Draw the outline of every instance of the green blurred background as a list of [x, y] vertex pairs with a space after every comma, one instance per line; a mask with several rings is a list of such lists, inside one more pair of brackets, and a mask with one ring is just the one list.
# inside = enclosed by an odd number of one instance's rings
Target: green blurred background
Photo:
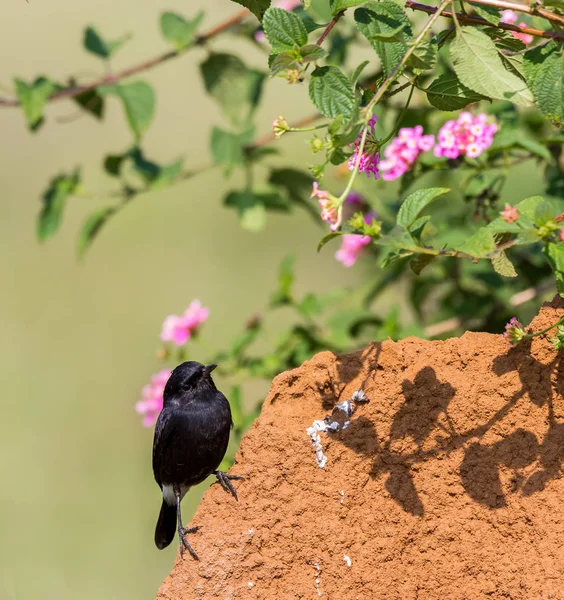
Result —
[[[297, 279], [315, 290], [349, 282], [359, 276], [333, 260], [332, 251], [318, 256], [315, 249], [322, 230], [303, 212], [291, 216], [269, 215], [267, 230], [255, 235], [241, 230], [235, 212], [222, 208], [222, 196], [233, 182], [225, 182], [216, 170], [168, 190], [141, 196], [108, 225], [80, 265], [75, 258], [76, 231], [93, 206], [91, 200], [74, 200], [66, 211], [62, 232], [43, 246], [35, 240], [35, 224], [41, 193], [51, 176], [84, 164], [83, 181], [94, 194], [116, 185], [100, 169], [103, 155], [127, 149], [133, 142], [118, 101], [110, 101], [103, 124], [86, 115], [66, 124], [57, 121], [76, 114], [75, 104], [64, 100], [47, 106], [45, 126], [35, 135], [29, 132], [19, 109], [0, 108], [1, 147], [0, 256], [3, 278], [0, 314], [0, 355], [3, 373], [0, 490], [0, 596], [3, 600], [42, 599], [151, 599], [174, 563], [177, 545], [159, 553], [152, 540], [161, 498], [151, 470], [152, 430], [144, 429], [133, 407], [151, 374], [162, 367], [155, 354], [162, 321], [168, 313], [179, 313], [196, 297], [212, 310], [201, 337], [211, 348], [230, 342], [250, 315], [264, 307], [276, 281], [277, 263], [290, 252], [298, 254]], [[111, 39], [130, 31], [135, 36], [112, 61], [116, 71], [167, 50], [158, 28], [159, 12], [169, 10], [190, 16], [205, 8], [204, 30], [241, 9], [226, 0], [155, 3], [101, 0], [96, 3], [18, 0], [3, 3], [0, 30], [2, 96], [10, 92], [14, 75], [30, 81], [41, 73], [61, 81], [76, 73], [84, 82], [103, 74], [101, 62], [82, 50], [83, 29], [90, 24]], [[138, 77], [155, 85], [158, 111], [142, 145], [147, 155], [165, 163], [185, 155], [187, 168], [207, 163], [210, 128], [223, 122], [215, 105], [203, 94], [198, 64], [206, 55], [201, 48]], [[259, 133], [268, 133], [273, 118], [283, 110], [289, 119], [299, 118], [303, 88], [278, 81], [267, 85], [263, 106], [257, 118]], [[239, 50], [251, 62], [263, 66], [263, 56], [250, 45], [224, 36], [213, 47]], [[301, 139], [284, 144], [287, 165], [306, 161], [307, 148]], [[183, 502], [186, 522], [204, 491], [193, 490]]]
[[[269, 215], [267, 229], [258, 235], [242, 231], [235, 213], [222, 207], [223, 194], [234, 185], [213, 171], [165, 191], [141, 196], [108, 224], [81, 265], [75, 258], [76, 233], [85, 216], [92, 212], [93, 200], [74, 200], [65, 213], [63, 231], [42, 247], [34, 238], [40, 195], [51, 176], [84, 164], [83, 180], [92, 193], [112, 188], [112, 181], [102, 174], [102, 156], [123, 151], [133, 142], [117, 100], [110, 101], [103, 124], [85, 115], [69, 123], [58, 122], [76, 114], [75, 104], [63, 101], [48, 105], [46, 125], [35, 135], [29, 133], [20, 110], [0, 107], [1, 146], [0, 256], [3, 278], [0, 313], [0, 356], [3, 366], [0, 513], [0, 599], [150, 599], [176, 559], [177, 544], [160, 553], [153, 544], [153, 532], [161, 497], [150, 470], [152, 430], [144, 429], [133, 407], [151, 374], [163, 367], [155, 355], [162, 320], [170, 313], [180, 313], [194, 297], [211, 308], [211, 316], [202, 333], [209, 347], [222, 347], [238, 333], [248, 317], [266, 306], [280, 260], [289, 253], [297, 254], [298, 291], [322, 291], [360, 281], [366, 271], [362, 263], [348, 271], [333, 259], [335, 246], [318, 255], [315, 248], [322, 231], [303, 211], [292, 216]], [[0, 41], [2, 64], [0, 84], [9, 92], [14, 74], [29, 81], [41, 73], [62, 81], [74, 74], [85, 82], [102, 75], [100, 61], [81, 50], [83, 29], [91, 24], [111, 40], [129, 31], [135, 36], [112, 61], [116, 71], [166, 50], [157, 25], [160, 11], [169, 10], [190, 16], [205, 8], [207, 29], [241, 9], [227, 0], [155, 3], [107, 0], [90, 3], [13, 0], [3, 5]], [[198, 64], [207, 54], [199, 48], [136, 78], [150, 81], [157, 91], [157, 115], [142, 144], [147, 156], [165, 164], [185, 155], [187, 168], [207, 164], [210, 128], [223, 122], [215, 105], [203, 94]], [[311, 112], [304, 87], [269, 81], [257, 119], [259, 135], [269, 132], [273, 117], [283, 113], [290, 122]], [[285, 152], [278, 165], [303, 165], [312, 161], [302, 136], [278, 142]], [[223, 35], [212, 46], [235, 52], [262, 69], [266, 58], [248, 43]], [[507, 201], [518, 188], [520, 199], [538, 191], [538, 180], [528, 166], [503, 194]], [[204, 490], [194, 489], [183, 502], [186, 522]]]

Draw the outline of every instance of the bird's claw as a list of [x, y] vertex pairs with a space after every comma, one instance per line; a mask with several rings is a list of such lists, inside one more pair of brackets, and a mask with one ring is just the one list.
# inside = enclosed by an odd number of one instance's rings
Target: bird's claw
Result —
[[201, 529], [201, 526], [197, 526], [187, 529], [183, 527], [179, 527], [178, 531], [180, 546], [180, 550], [181, 558], [184, 559], [183, 555], [184, 549], [188, 550], [188, 551], [194, 560], [199, 560], [198, 556], [194, 550], [188, 542], [185, 536], [188, 534], [194, 533]]
[[214, 471], [215, 474], [219, 483], [225, 491], [232, 494], [234, 498], [238, 501], [238, 497], [237, 492], [235, 488], [231, 482], [231, 480], [244, 480], [244, 477], [238, 475], [230, 474], [220, 471]]

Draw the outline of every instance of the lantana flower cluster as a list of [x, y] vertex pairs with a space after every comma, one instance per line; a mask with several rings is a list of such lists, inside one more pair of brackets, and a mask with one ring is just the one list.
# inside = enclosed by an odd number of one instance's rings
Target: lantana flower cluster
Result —
[[379, 162], [379, 167], [382, 172], [382, 178], [387, 181], [391, 181], [397, 179], [410, 170], [415, 161], [422, 152], [431, 150], [434, 147], [435, 139], [433, 135], [424, 135], [422, 126], [418, 125], [413, 128], [400, 128], [398, 134], [386, 148], [384, 153], [385, 159]]
[[505, 331], [504, 336], [508, 342], [510, 347], [514, 348], [526, 337], [526, 333], [523, 325], [516, 317], [512, 317], [505, 327]]
[[437, 143], [434, 148], [434, 156], [452, 159], [465, 155], [471, 158], [476, 158], [491, 146], [494, 136], [498, 129], [497, 123], [487, 123], [487, 117], [484, 113], [474, 116], [468, 112], [462, 112], [456, 120], [448, 120], [440, 130], [437, 136]]
[[[197, 331], [200, 327], [209, 317], [209, 309], [203, 306], [199, 300], [193, 300], [182, 315], [170, 315], [164, 320], [160, 337], [162, 341], [169, 341], [179, 346], [184, 345]], [[150, 383], [142, 388], [142, 398], [135, 406], [135, 411], [143, 416], [143, 425], [148, 428], [155, 423], [163, 407], [163, 395], [166, 384], [171, 374], [170, 369], [164, 369], [152, 376]]]
[[[375, 179], [379, 179], [378, 163], [379, 165], [379, 145], [375, 130], [375, 127], [378, 117], [373, 114], [367, 126], [368, 130], [359, 163], [358, 172], [364, 172], [369, 178], [372, 173]], [[362, 137], [362, 131], [357, 140], [353, 143], [354, 151], [348, 162], [349, 170], [353, 172], [359, 159], [359, 153]]]

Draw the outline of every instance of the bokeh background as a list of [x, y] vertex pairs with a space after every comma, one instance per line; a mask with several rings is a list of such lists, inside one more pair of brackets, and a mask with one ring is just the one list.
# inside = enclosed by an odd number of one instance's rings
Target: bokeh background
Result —
[[[266, 306], [280, 260], [291, 252], [297, 255], [298, 290], [320, 291], [361, 281], [365, 266], [347, 270], [333, 259], [334, 248], [318, 255], [315, 248], [322, 231], [305, 213], [269, 216], [267, 230], [256, 235], [241, 230], [234, 212], [222, 207], [223, 194], [232, 186], [214, 170], [170, 189], [141, 196], [107, 225], [81, 265], [76, 261], [76, 230], [97, 203], [91, 200], [74, 200], [67, 209], [61, 233], [42, 246], [35, 239], [35, 224], [41, 193], [52, 176], [83, 164], [83, 180], [93, 194], [112, 188], [112, 181], [101, 172], [102, 156], [123, 151], [133, 142], [118, 102], [110, 100], [103, 124], [86, 115], [63, 124], [77, 112], [72, 102], [55, 102], [46, 109], [47, 122], [37, 134], [29, 133], [20, 110], [0, 107], [0, 248], [2, 291], [0, 295], [0, 357], [2, 365], [2, 413], [0, 443], [0, 599], [151, 599], [175, 560], [176, 544], [159, 553], [152, 541], [161, 496], [150, 471], [152, 430], [143, 429], [133, 407], [151, 374], [162, 367], [155, 356], [162, 319], [169, 313], [179, 313], [196, 297], [212, 309], [203, 333], [203, 341], [211, 347], [221, 347], [234, 337], [248, 317]], [[102, 75], [101, 61], [81, 50], [84, 27], [92, 25], [110, 39], [131, 31], [134, 37], [112, 60], [116, 71], [166, 50], [157, 25], [160, 12], [168, 9], [188, 16], [205, 9], [204, 30], [241, 9], [227, 0], [202, 0], [141, 3], [135, 0], [83, 2], [16, 0], [3, 3], [0, 36], [2, 93], [11, 91], [13, 75], [29, 81], [41, 73], [60, 81], [74, 74], [83, 82]], [[153, 84], [157, 93], [157, 115], [142, 144], [147, 156], [166, 163], [185, 155], [188, 168], [207, 163], [210, 128], [222, 122], [218, 109], [203, 93], [198, 65], [206, 56], [205, 49], [198, 49], [138, 77]], [[283, 112], [289, 122], [304, 116], [306, 89], [279, 81], [269, 82], [257, 120], [259, 133], [268, 133], [273, 117]], [[212, 46], [237, 52], [252, 64], [264, 68], [264, 56], [244, 41], [222, 36]], [[303, 165], [311, 159], [303, 138], [281, 140], [283, 165]], [[505, 192], [508, 198], [518, 188], [520, 199], [537, 190], [535, 172], [527, 167]], [[183, 503], [186, 522], [206, 486], [191, 491]]]

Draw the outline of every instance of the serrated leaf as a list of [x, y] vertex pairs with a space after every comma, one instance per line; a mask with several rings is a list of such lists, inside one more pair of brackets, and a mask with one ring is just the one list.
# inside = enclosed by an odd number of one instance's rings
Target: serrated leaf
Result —
[[562, 296], [564, 293], [564, 243], [556, 243], [550, 242], [542, 249], [547, 259], [555, 274], [558, 293]]
[[273, 56], [273, 59], [270, 64], [270, 76], [273, 77], [284, 71], [297, 68], [300, 63], [300, 58], [296, 56], [297, 52], [293, 50], [291, 51], [287, 51]]
[[193, 20], [187, 20], [175, 13], [169, 12], [162, 12], [160, 19], [160, 26], [163, 37], [168, 41], [174, 45], [177, 50], [182, 50], [191, 46], [194, 42], [196, 38], [196, 32], [204, 17], [204, 12], [200, 11]]
[[330, 118], [335, 118], [341, 115], [347, 120], [353, 112], [355, 101], [354, 91], [349, 80], [339, 68], [334, 66], [317, 67], [312, 73], [309, 86], [309, 94], [312, 101], [322, 114]]
[[494, 257], [493, 257], [491, 261], [494, 269], [498, 274], [504, 277], [512, 278], [517, 277], [517, 273], [513, 264], [507, 256], [505, 252], [501, 252]]
[[485, 227], [479, 229], [461, 244], [455, 247], [456, 250], [464, 253], [475, 258], [485, 258], [490, 254], [496, 250], [497, 246], [492, 231]]
[[490, 23], [498, 25], [501, 19], [501, 15], [498, 9], [493, 6], [477, 4], [470, 2], [470, 4], [475, 12], [481, 17]]
[[292, 12], [279, 8], [269, 8], [264, 15], [263, 26], [265, 34], [272, 47], [273, 52], [277, 53], [302, 47], [307, 44], [308, 36], [304, 23], [297, 15]]
[[486, 34], [472, 27], [460, 27], [457, 32], [455, 39], [450, 43], [450, 51], [455, 72], [462, 83], [476, 92], [489, 97], [510, 101], [521, 106], [530, 106], [533, 102], [533, 97], [525, 82], [505, 68], [494, 43]]
[[231, 172], [234, 166], [238, 166], [243, 164], [245, 159], [245, 146], [253, 140], [254, 129], [252, 128], [240, 134], [233, 133], [214, 127], [212, 131], [211, 140], [211, 149], [214, 160], [219, 165], [223, 165], [227, 177]]
[[[354, 16], [358, 30], [370, 43], [380, 58], [383, 70], [386, 76], [397, 66], [408, 49], [407, 42], [411, 41], [413, 36], [409, 19], [403, 9], [397, 3], [387, 0], [379, 2], [369, 2], [362, 8], [357, 9]], [[382, 35], [394, 33], [396, 36], [398, 29], [403, 26], [402, 34], [404, 38], [404, 42], [383, 41]]]
[[41, 125], [43, 121], [43, 112], [45, 104], [50, 95], [55, 92], [57, 88], [54, 84], [44, 77], [39, 77], [30, 85], [19, 79], [15, 78], [15, 84], [16, 94], [22, 108], [29, 127], [32, 131], [36, 131]]
[[408, 66], [418, 72], [421, 72], [432, 69], [436, 66], [438, 49], [436, 40], [428, 41], [424, 39], [415, 49], [408, 61]]
[[247, 124], [260, 100], [265, 74], [261, 72], [247, 67], [243, 61], [236, 56], [224, 53], [210, 55], [200, 66], [206, 90], [220, 106], [223, 112], [232, 123], [239, 126]]
[[327, 51], [323, 48], [315, 44], [307, 44], [299, 49], [299, 53], [303, 62], [314, 62], [319, 60], [323, 58], [327, 55]]
[[366, 66], [371, 62], [367, 60], [365, 60], [357, 67], [353, 73], [350, 78], [353, 87], [355, 87], [357, 82]]
[[366, 0], [331, 0], [329, 2], [332, 15], [336, 15], [340, 12], [352, 7], [359, 6], [365, 4]]
[[406, 198], [401, 205], [397, 215], [397, 225], [407, 229], [414, 223], [423, 209], [439, 197], [449, 192], [449, 188], [428, 188], [415, 191]]
[[153, 88], [148, 84], [144, 82], [132, 82], [132, 83], [102, 86], [97, 87], [98, 91], [101, 95], [116, 95], [121, 99], [128, 122], [136, 138], [139, 139], [144, 131], [148, 128], [152, 121], [154, 115], [155, 103], [155, 94]]
[[528, 80], [532, 80], [532, 90], [539, 109], [545, 117], [560, 127], [564, 126], [564, 56], [562, 52], [555, 51], [545, 54], [538, 53], [533, 57], [542, 57], [542, 64], [536, 64], [529, 55], [533, 53], [525, 53], [525, 70]]
[[488, 98], [475, 92], [462, 84], [456, 75], [444, 73], [432, 82], [426, 90], [427, 97], [431, 105], [443, 111], [453, 111], [463, 109], [469, 104], [481, 101]]
[[79, 235], [77, 247], [77, 251], [79, 258], [83, 257], [85, 253], [101, 230], [103, 226], [107, 221], [116, 211], [115, 207], [106, 207], [96, 211], [89, 216], [86, 220]]
[[320, 251], [327, 243], [333, 239], [342, 235], [342, 233], [340, 232], [331, 232], [323, 237], [320, 241], [317, 247], [317, 252], [321, 252]]
[[67, 201], [75, 192], [80, 182], [81, 175], [79, 168], [71, 175], [61, 175], [54, 177], [51, 181], [47, 190], [43, 193], [42, 200], [43, 206], [38, 218], [37, 229], [37, 233], [39, 241], [44, 241], [56, 233], [60, 226], [64, 209]]
[[128, 40], [130, 36], [125, 36], [122, 38], [112, 41], [104, 40], [96, 30], [92, 27], [87, 27], [84, 33], [83, 45], [86, 50], [99, 57], [105, 59], [109, 58], [122, 46], [124, 42]]

